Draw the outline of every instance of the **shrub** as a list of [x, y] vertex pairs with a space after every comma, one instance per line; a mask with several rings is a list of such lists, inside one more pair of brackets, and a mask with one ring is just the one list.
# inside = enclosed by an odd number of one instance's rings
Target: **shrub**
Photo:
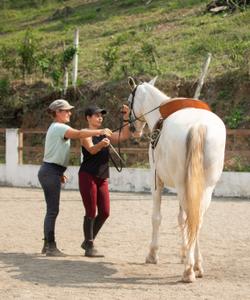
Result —
[[23, 41], [19, 46], [18, 50], [18, 54], [20, 59], [20, 67], [23, 77], [24, 79], [26, 75], [27, 74], [32, 74], [35, 69], [37, 65], [37, 59], [36, 55], [38, 46], [38, 44], [33, 35], [31, 30], [28, 29], [25, 34], [24, 40]]
[[10, 82], [8, 77], [3, 77], [5, 78], [0, 79], [0, 98], [2, 98], [4, 96], [8, 95], [10, 92]]
[[230, 115], [225, 117], [225, 121], [227, 126], [231, 129], [235, 129], [239, 127], [240, 122], [243, 121], [243, 110], [241, 108], [237, 107], [231, 111]]
[[19, 72], [17, 57], [17, 54], [15, 49], [10, 47], [2, 46], [2, 48], [0, 50], [0, 63], [3, 69], [6, 69], [10, 71], [11, 72], [8, 72], [13, 74], [13, 76], [17, 76]]
[[104, 65], [105, 71], [107, 75], [110, 75], [110, 73], [118, 59], [118, 47], [116, 46], [110, 46], [103, 52], [102, 56], [104, 60]]

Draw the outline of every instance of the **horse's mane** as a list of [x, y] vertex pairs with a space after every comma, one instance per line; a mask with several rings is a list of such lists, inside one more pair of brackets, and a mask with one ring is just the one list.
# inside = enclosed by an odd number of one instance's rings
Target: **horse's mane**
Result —
[[161, 104], [163, 102], [166, 100], [171, 98], [169, 97], [157, 88], [154, 86], [146, 82], [144, 82], [144, 84], [147, 90], [152, 97], [155, 98], [157, 97], [158, 101], [159, 99]]

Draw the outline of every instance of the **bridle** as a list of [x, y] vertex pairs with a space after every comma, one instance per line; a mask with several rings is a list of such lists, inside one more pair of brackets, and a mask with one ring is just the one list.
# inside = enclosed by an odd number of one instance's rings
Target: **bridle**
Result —
[[132, 92], [131, 95], [132, 93], [132, 99], [130, 103], [129, 104], [130, 111], [129, 114], [129, 120], [128, 118], [129, 124], [129, 128], [132, 133], [134, 133], [136, 130], [136, 128], [134, 124], [136, 116], [133, 108], [134, 104], [134, 100], [136, 91], [138, 86], [136, 86]]
[[[135, 96], [137, 89], [140, 84], [136, 86], [135, 87], [131, 93], [132, 95], [132, 99], [130, 103], [129, 101], [129, 105], [130, 111], [128, 120], [129, 126], [130, 131], [134, 133], [135, 131], [136, 133], [135, 121], [137, 121], [137, 120], [143, 123], [145, 123], [145, 119], [141, 119], [146, 115], [152, 112], [160, 107], [160, 105], [147, 112], [139, 117], [137, 117], [134, 111], [134, 102]], [[110, 155], [110, 157], [114, 165], [118, 172], [121, 172], [124, 165], [124, 162], [122, 158], [121, 159], [120, 144], [120, 137], [121, 129], [126, 126], [128, 125], [126, 124], [122, 124], [121, 122], [121, 126], [111, 131], [114, 132], [119, 131], [118, 146], [118, 153], [116, 153], [117, 157], [118, 157], [120, 162], [120, 166], [118, 166], [112, 158]], [[112, 149], [115, 150], [113, 147], [112, 145]]]
[[130, 125], [130, 131], [132, 132], [136, 132], [135, 121], [137, 121], [137, 120], [143, 123], [145, 123], [145, 120], [141, 118], [143, 118], [146, 115], [156, 110], [160, 107], [160, 105], [147, 112], [139, 117], [136, 116], [134, 109], [134, 102], [135, 96], [137, 89], [140, 84], [138, 84], [133, 90], [131, 93], [132, 97], [132, 99], [130, 103], [129, 104], [130, 111], [129, 115], [129, 119], [128, 121]]

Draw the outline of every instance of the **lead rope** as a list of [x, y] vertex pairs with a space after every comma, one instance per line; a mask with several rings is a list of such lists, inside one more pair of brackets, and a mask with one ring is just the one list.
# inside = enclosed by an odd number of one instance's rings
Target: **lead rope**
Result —
[[121, 172], [123, 168], [125, 165], [125, 161], [122, 159], [120, 149], [120, 139], [121, 129], [127, 125], [127, 124], [123, 126], [123, 116], [121, 116], [120, 119], [120, 125], [118, 129], [112, 131], [118, 131], [119, 129], [118, 141], [118, 145], [117, 143], [118, 148], [118, 152], [116, 152], [115, 148], [110, 143], [110, 147], [114, 153], [115, 153], [119, 160], [119, 165], [115, 162], [111, 155], [109, 153], [109, 156], [114, 166], [118, 172]]
[[[109, 153], [109, 156], [114, 166], [118, 172], [121, 172], [126, 163], [125, 162], [122, 158], [121, 156], [120, 149], [120, 137], [121, 131], [123, 127], [128, 126], [128, 124], [122, 125], [123, 120], [123, 116], [120, 120], [120, 126], [116, 129], [111, 132], [114, 132], [119, 130], [118, 143], [118, 153], [112, 144], [110, 144], [110, 147], [115, 154], [118, 158], [119, 162], [119, 165], [117, 164]], [[93, 156], [91, 156], [87, 159], [85, 159], [85, 162], [91, 160], [96, 158]]]
[[[151, 144], [152, 155], [152, 159], [154, 164], [155, 165], [154, 149]], [[156, 191], [156, 168], [155, 166], [154, 178], [154, 185]]]

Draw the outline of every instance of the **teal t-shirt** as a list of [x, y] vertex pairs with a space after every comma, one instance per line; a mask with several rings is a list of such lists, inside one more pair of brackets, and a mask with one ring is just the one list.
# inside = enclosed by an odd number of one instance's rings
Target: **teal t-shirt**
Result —
[[71, 127], [63, 123], [55, 122], [53, 122], [50, 126], [47, 132], [45, 142], [44, 158], [43, 160], [44, 162], [53, 163], [66, 167], [68, 166], [70, 150], [70, 139], [65, 139], [64, 136], [66, 131]]

